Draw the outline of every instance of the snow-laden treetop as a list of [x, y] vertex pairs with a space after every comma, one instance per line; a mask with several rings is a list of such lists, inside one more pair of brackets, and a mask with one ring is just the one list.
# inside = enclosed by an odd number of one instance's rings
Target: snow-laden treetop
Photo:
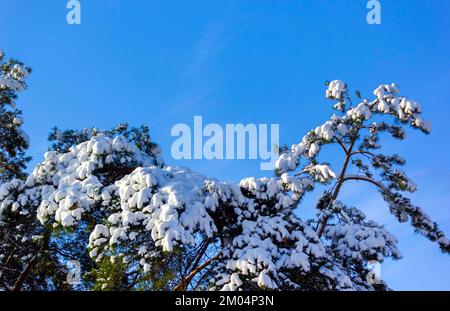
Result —
[[[339, 191], [344, 182], [363, 181], [374, 185], [389, 206], [390, 212], [402, 222], [409, 220], [416, 230], [438, 244], [445, 253], [450, 251], [450, 242], [425, 213], [401, 194], [417, 190], [414, 183], [397, 167], [405, 162], [399, 156], [378, 154], [380, 132], [386, 132], [399, 139], [404, 139], [404, 124], [428, 133], [431, 129], [421, 117], [421, 109], [417, 103], [400, 95], [396, 85], [382, 85], [375, 89], [373, 100], [364, 99], [356, 105], [352, 104], [345, 84], [337, 79], [328, 84], [325, 97], [335, 102], [336, 114], [323, 124], [306, 134], [299, 143], [282, 149], [272, 178], [245, 178], [238, 184], [223, 182], [203, 176], [188, 169], [163, 165], [157, 152], [152, 153], [134, 140], [115, 132], [96, 132], [92, 135], [69, 136], [65, 138], [76, 144], [45, 153], [43, 160], [25, 180], [15, 179], [0, 185], [0, 214], [5, 223], [12, 214], [35, 218], [50, 232], [64, 230], [70, 234], [79, 230], [90, 230], [85, 250], [98, 265], [105, 262], [118, 263], [127, 271], [144, 275], [153, 273], [159, 262], [169, 262], [172, 255], [196, 252], [185, 271], [177, 274], [178, 283], [174, 289], [194, 288], [192, 283], [204, 284], [202, 288], [229, 290], [248, 289], [374, 289], [387, 288], [383, 282], [375, 284], [369, 280], [367, 263], [372, 260], [383, 261], [384, 257], [400, 258], [396, 238], [382, 226], [370, 220], [356, 207], [349, 207], [339, 200]], [[304, 195], [318, 184], [332, 185], [318, 201], [316, 219], [301, 220], [301, 209], [294, 213]], [[345, 160], [339, 172], [328, 163], [318, 161], [320, 151], [327, 145], [335, 145], [342, 150]], [[101, 281], [103, 290], [108, 288], [108, 280]], [[55, 132], [53, 137], [64, 140], [61, 133]], [[379, 122], [375, 115], [388, 117]]]

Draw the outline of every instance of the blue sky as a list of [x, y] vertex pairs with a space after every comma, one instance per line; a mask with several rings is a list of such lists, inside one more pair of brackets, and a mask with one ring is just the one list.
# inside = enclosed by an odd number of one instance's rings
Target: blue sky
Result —
[[[280, 123], [280, 142], [290, 145], [299, 141], [306, 132], [325, 121], [332, 113], [330, 105], [324, 98], [324, 80], [340, 79], [367, 96], [381, 83], [398, 82], [401, 93], [420, 102], [425, 116], [433, 124], [433, 132], [428, 137], [410, 130], [407, 141], [399, 142], [386, 141], [386, 150], [402, 154], [408, 161], [406, 169], [415, 180], [420, 191], [412, 196], [450, 235], [450, 171], [448, 161], [450, 157], [449, 130], [450, 105], [448, 91], [450, 84], [450, 2], [443, 0], [418, 0], [412, 1], [382, 0], [382, 24], [374, 26], [366, 23], [366, 1], [283, 0], [195, 1], [80, 0], [82, 7], [82, 25], [67, 25], [66, 20], [66, 0], [0, 0], [0, 46], [8, 55], [21, 59], [35, 70], [29, 80], [29, 89], [21, 95], [18, 103], [26, 119], [25, 128], [31, 139], [32, 164], [38, 163], [47, 147], [46, 138], [50, 127], [73, 128], [92, 127], [109, 128], [120, 122], [149, 125], [153, 139], [162, 146], [166, 164], [187, 166], [213, 177], [233, 181], [248, 176], [262, 176], [271, 174], [259, 170], [259, 161], [239, 161], [173, 160], [170, 155], [170, 148], [174, 138], [170, 136], [172, 126], [177, 123], [193, 124], [193, 115], [202, 115], [205, 123]], [[341, 198], [363, 209], [369, 216], [386, 225], [399, 239], [404, 258], [398, 262], [386, 261], [382, 268], [382, 276], [393, 289], [418, 290], [450, 290], [450, 259], [424, 238], [415, 234], [408, 224], [397, 224], [373, 189], [358, 185], [345, 188]], [[310, 215], [319, 190], [307, 196], [299, 210], [299, 214]]]

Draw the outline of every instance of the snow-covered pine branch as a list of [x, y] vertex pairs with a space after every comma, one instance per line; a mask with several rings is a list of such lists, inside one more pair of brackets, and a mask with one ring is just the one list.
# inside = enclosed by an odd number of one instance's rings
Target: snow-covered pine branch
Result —
[[[331, 197], [326, 208], [331, 208], [333, 203], [338, 197], [341, 186], [345, 182], [353, 180], [365, 181], [374, 185], [381, 194], [382, 198], [389, 204], [390, 211], [402, 222], [410, 220], [416, 231], [426, 236], [432, 241], [437, 241], [441, 249], [446, 253], [450, 252], [450, 242], [439, 229], [421, 209], [411, 204], [410, 200], [404, 197], [402, 192], [416, 192], [416, 186], [398, 166], [406, 163], [399, 155], [385, 155], [376, 152], [380, 147], [380, 134], [386, 132], [396, 139], [405, 139], [405, 126], [409, 126], [428, 134], [431, 128], [428, 122], [421, 117], [421, 109], [418, 103], [403, 96], [398, 96], [399, 91], [395, 84], [381, 85], [374, 90], [374, 99], [364, 99], [357, 105], [353, 106], [345, 83], [339, 80], [329, 82], [325, 97], [336, 102], [333, 107], [340, 113], [334, 115], [322, 125], [307, 133], [299, 144], [294, 144], [291, 149], [282, 153], [276, 164], [276, 171], [278, 175], [294, 172], [293, 177], [301, 173], [308, 172], [318, 181], [323, 183], [332, 180], [333, 186], [328, 193]], [[321, 149], [327, 145], [334, 145], [339, 146], [345, 157], [340, 173], [336, 174], [327, 164], [318, 164], [318, 157]], [[322, 236], [328, 221], [328, 217], [322, 217], [322, 221], [318, 223], [318, 234]], [[352, 167], [363, 173], [363, 177], [346, 176]], [[327, 173], [316, 176], [311, 173], [317, 171], [316, 167], [322, 168], [326, 165]], [[376, 116], [384, 117], [381, 122]], [[379, 180], [372, 179], [378, 175]]]

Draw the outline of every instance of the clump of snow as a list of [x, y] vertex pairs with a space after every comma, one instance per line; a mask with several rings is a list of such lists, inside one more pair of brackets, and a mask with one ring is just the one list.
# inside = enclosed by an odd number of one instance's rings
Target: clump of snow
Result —
[[330, 99], [341, 99], [343, 92], [345, 92], [346, 88], [345, 84], [341, 81], [339, 80], [333, 80], [328, 84], [328, 88], [326, 91], [326, 97]]

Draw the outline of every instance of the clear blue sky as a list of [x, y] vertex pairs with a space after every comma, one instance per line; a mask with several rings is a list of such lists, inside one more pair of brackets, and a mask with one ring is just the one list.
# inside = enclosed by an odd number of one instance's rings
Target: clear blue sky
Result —
[[[0, 0], [0, 47], [9, 55], [20, 59], [34, 68], [29, 89], [21, 95], [18, 104], [23, 109], [26, 121], [25, 128], [31, 138], [31, 152], [34, 164], [40, 161], [47, 146], [46, 138], [50, 127], [73, 128], [91, 127], [108, 128], [120, 122], [149, 125], [154, 140], [161, 144], [167, 164], [189, 166], [210, 176], [233, 181], [248, 176], [263, 176], [271, 173], [259, 171], [259, 161], [174, 161], [170, 155], [172, 125], [180, 122], [192, 124], [194, 115], [202, 115], [205, 123], [280, 123], [281, 143], [297, 143], [307, 131], [325, 121], [332, 113], [329, 102], [324, 99], [324, 80], [340, 79], [367, 95], [380, 83], [397, 82], [403, 95], [414, 98], [422, 104], [424, 116], [432, 122], [433, 132], [429, 137], [416, 132], [408, 132], [408, 140], [400, 143], [387, 142], [387, 151], [401, 153], [408, 161], [407, 170], [416, 181], [420, 190], [413, 198], [450, 234], [450, 122], [449, 85], [450, 81], [450, 2], [446, 0], [418, 0], [412, 1], [382, 0], [382, 25], [371, 26], [366, 23], [366, 1], [282, 0], [190, 1], [82, 0], [82, 25], [71, 26], [66, 23], [66, 0]], [[409, 225], [395, 223], [375, 191], [359, 185], [345, 189], [343, 198], [359, 207], [376, 220], [385, 224], [398, 237], [404, 258], [397, 262], [386, 261], [382, 269], [382, 275], [394, 289], [433, 289], [450, 290], [450, 257], [440, 253], [436, 245], [415, 234]], [[309, 195], [299, 210], [299, 214], [310, 215], [317, 192]]]

